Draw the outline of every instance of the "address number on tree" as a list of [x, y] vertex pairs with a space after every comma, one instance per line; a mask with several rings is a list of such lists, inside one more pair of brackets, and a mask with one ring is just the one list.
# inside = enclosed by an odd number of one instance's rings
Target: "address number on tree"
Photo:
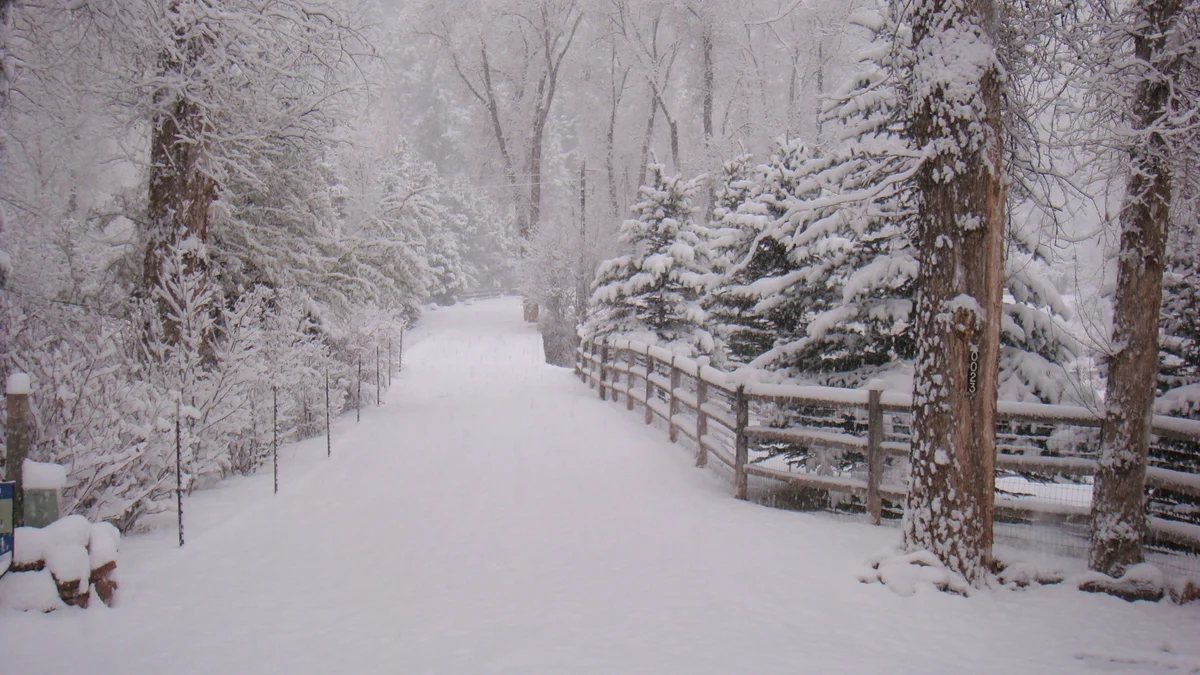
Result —
[[979, 351], [977, 347], [972, 346], [969, 352], [968, 379], [968, 393], [975, 394], [977, 390], [979, 367]]

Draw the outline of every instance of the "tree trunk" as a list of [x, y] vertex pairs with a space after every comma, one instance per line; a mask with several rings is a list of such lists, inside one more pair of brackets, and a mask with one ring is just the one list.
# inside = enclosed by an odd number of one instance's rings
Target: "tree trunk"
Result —
[[[712, 25], [706, 22], [702, 34], [702, 53], [703, 83], [702, 106], [702, 129], [704, 137], [704, 150], [706, 162], [711, 159], [713, 136], [714, 74]], [[705, 224], [712, 222], [715, 205], [715, 196], [714, 183], [711, 179], [706, 181], [704, 219]]]
[[[482, 95], [475, 91], [466, 75], [459, 70], [459, 75], [472, 91], [485, 105], [488, 111], [493, 133], [501, 156], [505, 176], [512, 192], [518, 219], [518, 232], [522, 241], [522, 258], [525, 252], [525, 242], [528, 237], [528, 220], [523, 192], [518, 186], [515, 168], [507, 143], [500, 117], [499, 105], [492, 82], [490, 65], [486, 46], [481, 44], [480, 53], [482, 67], [483, 91]], [[456, 70], [459, 65], [455, 62]]]
[[1164, 60], [1164, 51], [1181, 9], [1181, 0], [1140, 0], [1131, 30], [1134, 34], [1134, 57], [1155, 75], [1146, 75], [1138, 84], [1132, 101], [1137, 134], [1130, 150], [1131, 174], [1119, 220], [1122, 228], [1112, 343], [1116, 349], [1110, 360], [1099, 463], [1095, 479], [1091, 516], [1090, 568], [1117, 578], [1123, 574], [1127, 566], [1144, 561], [1143, 534], [1145, 529], [1144, 484], [1158, 364], [1158, 326], [1172, 185], [1170, 144], [1161, 132], [1171, 111], [1171, 81], [1178, 67], [1177, 57]]
[[580, 231], [579, 254], [579, 269], [577, 275], [576, 308], [576, 323], [581, 326], [586, 320], [588, 304], [589, 288], [592, 274], [588, 264], [587, 227], [587, 208], [586, 159], [581, 162], [579, 184]]
[[621, 210], [618, 198], [616, 177], [614, 168], [615, 160], [615, 130], [618, 118], [618, 111], [625, 87], [629, 71], [628, 67], [622, 75], [618, 86], [615, 77], [616, 70], [615, 45], [614, 46], [614, 53], [611, 60], [613, 77], [611, 106], [608, 127], [606, 137], [606, 155], [605, 166], [607, 177], [609, 201], [614, 221], [620, 219]]
[[[181, 91], [165, 91], [158, 94], [159, 112], [153, 126], [150, 153], [151, 162], [149, 185], [147, 242], [143, 263], [143, 282], [147, 293], [162, 285], [163, 263], [170, 247], [190, 237], [202, 242], [206, 241], [210, 207], [216, 197], [216, 185], [206, 166], [209, 126], [204, 109]], [[208, 38], [186, 34], [186, 27], [176, 32], [174, 49], [165, 51], [160, 58], [160, 71], [166, 79], [178, 79], [200, 61], [207, 47]], [[169, 302], [161, 297], [157, 303], [165, 339], [173, 343], [178, 339], [179, 330], [169, 318]], [[185, 273], [204, 273], [204, 256], [190, 252], [184, 258]], [[174, 298], [180, 307], [184, 304], [181, 298]], [[178, 12], [178, 5], [173, 5], [171, 11]]]
[[23, 463], [27, 456], [31, 446], [30, 411], [29, 395], [25, 393], [7, 393], [6, 398], [7, 413], [6, 426], [6, 478], [15, 482], [12, 506], [13, 507], [13, 528], [24, 526], [24, 494]]
[[672, 173], [679, 173], [682, 171], [680, 155], [678, 128], [677, 122], [670, 114], [661, 95], [660, 94], [656, 85], [652, 85], [654, 93], [654, 97], [663, 113], [665, 119], [668, 125], [670, 146], [672, 157]]
[[[1002, 280], [1002, 241], [1005, 212], [1001, 127], [1003, 81], [993, 47], [994, 12], [991, 0], [922, 0], [913, 10], [914, 90], [924, 94], [911, 103], [910, 132], [918, 146], [930, 152], [917, 178], [920, 197], [917, 238], [920, 255], [916, 327], [919, 351], [914, 378], [912, 473], [904, 526], [906, 547], [931, 551], [950, 568], [977, 586], [982, 583], [991, 564], [998, 351]], [[964, 81], [961, 74], [938, 66], [944, 59], [961, 59], [963, 53], [976, 55], [978, 78]]]
[[636, 192], [645, 181], [654, 130], [655, 119], [658, 111], [657, 101], [653, 93], [650, 100], [650, 107], [646, 125], [645, 135], [641, 151], [641, 161], [639, 167], [638, 181], [634, 188]]
[[[8, 40], [11, 29], [10, 24], [15, 5], [15, 0], [0, 0], [0, 109], [4, 108], [7, 104], [10, 87], [11, 72], [9, 72], [9, 51], [11, 47]], [[0, 150], [4, 149], [0, 138]]]

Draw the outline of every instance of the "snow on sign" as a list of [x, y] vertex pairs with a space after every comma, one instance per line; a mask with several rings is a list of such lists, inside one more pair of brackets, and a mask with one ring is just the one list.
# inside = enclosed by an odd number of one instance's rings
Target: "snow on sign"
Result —
[[15, 482], [0, 482], [0, 557], [12, 551], [13, 547], [14, 514], [13, 505]]

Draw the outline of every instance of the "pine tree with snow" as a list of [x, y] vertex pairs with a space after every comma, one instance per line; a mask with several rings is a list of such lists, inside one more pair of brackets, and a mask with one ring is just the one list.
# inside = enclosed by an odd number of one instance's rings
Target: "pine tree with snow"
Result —
[[715, 274], [719, 274], [736, 262], [749, 247], [749, 241], [754, 235], [753, 229], [739, 226], [738, 213], [742, 205], [752, 200], [761, 188], [755, 176], [755, 167], [751, 165], [752, 155], [744, 154], [724, 163], [717, 179], [713, 195], [714, 203], [712, 220], [709, 224], [709, 240]]
[[1159, 339], [1160, 361], [1157, 390], [1156, 413], [1200, 419], [1200, 268], [1196, 265], [1200, 257], [1200, 194], [1200, 171], [1195, 162], [1197, 158], [1191, 157], [1191, 163], [1180, 171], [1183, 187], [1178, 190], [1175, 200], [1172, 230], [1169, 236], [1159, 323]]
[[698, 299], [702, 291], [704, 276], [710, 269], [709, 255], [701, 227], [697, 224], [692, 200], [698, 188], [696, 182], [667, 176], [663, 165], [650, 165], [650, 181], [640, 189], [641, 200], [631, 208], [636, 219], [626, 220], [621, 227], [620, 242], [633, 252], [601, 263], [593, 286], [590, 315], [583, 332], [590, 339], [618, 335], [664, 344], [689, 354], [710, 353], [713, 346]]
[[737, 189], [745, 198], [734, 211], [725, 210], [721, 222], [721, 249], [726, 260], [720, 275], [711, 285], [710, 297], [705, 301], [715, 318], [712, 324], [724, 347], [719, 359], [733, 364], [749, 362], [791, 335], [800, 324], [798, 309], [787, 301], [795, 298], [789, 289], [794, 281], [795, 265], [788, 256], [789, 240], [794, 233], [787, 217], [792, 204], [797, 200], [813, 194], [820, 189], [808, 179], [814, 159], [808, 146], [800, 139], [783, 140], [769, 162], [756, 168], [754, 174], [755, 185], [746, 186], [740, 180]]
[[[777, 227], [784, 254], [793, 269], [790, 286], [773, 299], [757, 299], [759, 308], [773, 303], [778, 312], [798, 317], [792, 332], [775, 332], [775, 344], [752, 360], [751, 365], [826, 385], [858, 387], [890, 370], [908, 371], [916, 355], [914, 285], [920, 268], [913, 238], [916, 222], [916, 173], [921, 157], [904, 133], [910, 30], [890, 14], [857, 13], [851, 22], [872, 35], [849, 82], [826, 102], [822, 120], [832, 140], [824, 156], [805, 162], [799, 184], [810, 187], [797, 198], [792, 199]], [[1059, 402], [1070, 392], [1062, 366], [1074, 358], [1079, 349], [1062, 324], [1069, 311], [1050, 282], [1047, 253], [1037, 240], [1038, 228], [1013, 225], [1007, 230], [1001, 350], [1000, 395], [1007, 400]], [[1030, 197], [1010, 191], [1014, 205]]]
[[883, 369], [912, 360], [916, 350], [911, 332], [913, 283], [918, 266], [910, 236], [915, 212], [912, 178], [918, 158], [902, 135], [901, 94], [906, 35], [885, 16], [859, 14], [852, 21], [871, 32], [874, 38], [864, 50], [858, 71], [825, 105], [823, 120], [835, 139], [824, 161], [810, 164], [810, 181], [822, 189], [792, 203], [787, 219], [792, 234], [787, 240], [787, 255], [796, 268], [790, 303], [801, 320], [795, 331], [752, 362], [757, 366], [785, 372], [794, 377], [839, 386], [859, 386]]

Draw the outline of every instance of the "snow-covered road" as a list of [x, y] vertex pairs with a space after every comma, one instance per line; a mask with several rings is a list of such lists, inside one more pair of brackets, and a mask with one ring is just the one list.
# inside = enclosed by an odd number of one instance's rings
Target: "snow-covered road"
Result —
[[927, 591], [905, 599], [878, 585], [860, 585], [854, 575], [870, 554], [897, 541], [897, 531], [765, 508], [731, 499], [727, 482], [711, 471], [694, 469], [690, 454], [619, 406], [601, 402], [568, 371], [542, 365], [538, 335], [520, 320], [519, 300], [502, 299], [439, 310], [428, 317], [383, 408], [366, 410], [362, 423], [340, 422], [332, 460], [323, 459], [323, 438], [289, 450], [279, 496], [270, 496], [269, 476], [254, 477], [194, 498], [187, 547], [172, 549], [173, 531], [132, 537], [121, 554], [123, 592], [118, 609], [69, 610], [43, 616], [0, 611], [0, 673], [146, 673], [612, 674], [987, 673], [1189, 672], [1200, 663], [1200, 607], [1135, 604], [1061, 588], [982, 593], [967, 599]]

